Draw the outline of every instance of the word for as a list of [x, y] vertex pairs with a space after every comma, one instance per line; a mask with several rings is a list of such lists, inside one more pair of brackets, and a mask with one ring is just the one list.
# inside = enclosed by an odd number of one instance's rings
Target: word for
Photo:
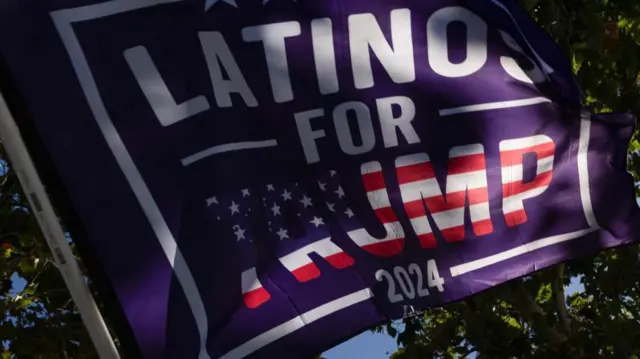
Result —
[[[347, 155], [361, 155], [374, 149], [376, 142], [375, 132], [370, 109], [365, 103], [353, 101], [340, 104], [333, 109], [332, 116], [339, 148]], [[420, 139], [412, 124], [416, 113], [415, 103], [410, 98], [403, 96], [376, 99], [377, 113], [382, 134], [385, 148], [395, 147], [399, 145], [398, 133], [401, 133], [409, 144], [419, 143]], [[320, 158], [317, 141], [327, 136], [324, 129], [313, 129], [312, 119], [321, 124], [326, 112], [322, 109], [315, 109], [294, 114], [300, 140], [302, 145], [306, 160], [310, 164], [320, 162]], [[352, 135], [350, 120], [355, 123], [355, 127], [359, 135], [360, 140], [357, 144]], [[394, 109], [398, 113], [394, 115]]]

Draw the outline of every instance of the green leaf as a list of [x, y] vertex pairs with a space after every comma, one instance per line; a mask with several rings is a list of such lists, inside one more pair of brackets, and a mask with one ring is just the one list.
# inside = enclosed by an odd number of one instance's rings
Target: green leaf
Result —
[[388, 323], [386, 327], [386, 331], [390, 336], [395, 338], [397, 336], [398, 332], [396, 328], [391, 324], [393, 323]]

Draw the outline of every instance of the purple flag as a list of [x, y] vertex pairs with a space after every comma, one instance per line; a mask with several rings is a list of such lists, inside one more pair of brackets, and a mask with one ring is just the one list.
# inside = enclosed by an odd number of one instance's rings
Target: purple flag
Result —
[[125, 340], [132, 333], [133, 352], [145, 358], [304, 358], [320, 352], [372, 326], [427, 307], [443, 305], [559, 262], [639, 240], [640, 211], [635, 204], [632, 179], [625, 171], [625, 157], [635, 118], [626, 114], [593, 115], [583, 109], [570, 65], [559, 48], [510, 0], [112, 0], [3, 0], [0, 5], [0, 51], [7, 75], [1, 82], [45, 179], [114, 317], [126, 319], [118, 334]]

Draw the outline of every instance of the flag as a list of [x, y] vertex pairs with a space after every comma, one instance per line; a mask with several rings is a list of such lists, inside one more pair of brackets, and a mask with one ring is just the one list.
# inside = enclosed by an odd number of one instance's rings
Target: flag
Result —
[[638, 241], [640, 211], [634, 201], [633, 181], [624, 166], [635, 118], [627, 114], [594, 115], [584, 108], [568, 60], [557, 45], [511, 0], [278, 0], [262, 1], [240, 0], [54, 0], [43, 2], [4, 0], [0, 10], [0, 44], [3, 67], [2, 92], [12, 94], [9, 103], [42, 176], [100, 292], [126, 349], [143, 358], [306, 358], [377, 324], [459, 300], [557, 263]]

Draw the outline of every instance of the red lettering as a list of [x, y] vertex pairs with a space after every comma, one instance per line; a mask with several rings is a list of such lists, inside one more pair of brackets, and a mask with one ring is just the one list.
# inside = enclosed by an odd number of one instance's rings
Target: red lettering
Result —
[[347, 232], [348, 236], [359, 246], [368, 253], [380, 257], [390, 257], [400, 254], [404, 248], [405, 232], [394, 211], [389, 200], [386, 185], [381, 166], [379, 162], [371, 162], [361, 165], [361, 171], [362, 179], [369, 203], [386, 231], [385, 237], [381, 239], [374, 238], [365, 228], [354, 230]]
[[400, 157], [396, 161], [396, 169], [402, 197], [406, 212], [412, 224], [414, 230], [423, 248], [432, 248], [436, 246], [436, 240], [426, 213], [425, 206], [429, 211], [435, 223], [445, 239], [450, 242], [463, 240], [465, 236], [464, 221], [465, 204], [468, 197], [470, 215], [474, 232], [478, 236], [485, 235], [493, 231], [489, 207], [485, 156], [482, 144], [456, 147], [451, 150], [446, 183], [446, 195], [442, 194], [429, 157], [426, 153], [422, 153]]
[[[551, 182], [555, 150], [555, 145], [552, 139], [544, 134], [524, 138], [501, 141], [499, 145], [501, 162], [503, 199], [503, 210], [507, 226], [517, 226], [527, 221], [527, 216], [524, 207], [523, 201], [540, 195], [546, 190]], [[537, 158], [536, 173], [534, 180], [526, 183], [523, 182], [524, 172], [523, 156], [527, 153], [535, 153]]]

